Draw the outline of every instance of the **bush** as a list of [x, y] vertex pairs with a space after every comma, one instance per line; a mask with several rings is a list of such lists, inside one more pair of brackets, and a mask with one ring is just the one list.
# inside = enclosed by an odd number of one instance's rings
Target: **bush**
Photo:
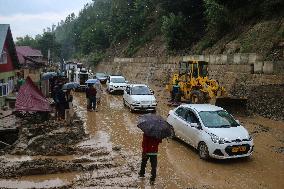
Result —
[[98, 52], [93, 52], [88, 55], [87, 57], [87, 61], [93, 65], [94, 66], [98, 64], [102, 59], [103, 61], [104, 56], [105, 58], [105, 53], [101, 51], [96, 51]]
[[188, 31], [186, 26], [188, 25], [188, 24], [184, 17], [181, 14], [177, 15], [171, 13], [167, 16], [163, 16], [162, 19], [162, 26], [161, 31], [163, 35], [165, 38], [168, 50], [178, 50], [183, 49], [190, 46], [191, 44], [194, 40], [194, 33], [189, 30]]
[[215, 33], [215, 34], [217, 38], [228, 31], [229, 31], [230, 25], [229, 14], [228, 9], [224, 6], [220, 4], [219, 4], [214, 0], [204, 0], [205, 4], [205, 8], [206, 8], [205, 12], [208, 23], [207, 26], [207, 31], [210, 31], [210, 33]]

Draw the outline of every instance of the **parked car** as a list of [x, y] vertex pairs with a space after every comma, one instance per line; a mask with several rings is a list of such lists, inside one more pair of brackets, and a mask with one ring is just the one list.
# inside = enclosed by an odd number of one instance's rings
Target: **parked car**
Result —
[[175, 137], [177, 137], [189, 144], [198, 150], [201, 159], [207, 159], [210, 157], [220, 159], [247, 157], [252, 154], [254, 145], [253, 140], [246, 129], [226, 111], [223, 108], [208, 104], [183, 104], [173, 110], [170, 110], [166, 121], [174, 128]]
[[105, 84], [107, 80], [108, 77], [107, 74], [99, 72], [98, 71], [95, 75], [95, 78], [99, 80], [102, 84]]
[[123, 92], [125, 90], [127, 82], [123, 76], [114, 75], [110, 75], [108, 78], [106, 83], [107, 87], [107, 91], [110, 93], [112, 93], [116, 91], [119, 91]]
[[127, 85], [123, 95], [123, 102], [125, 106], [129, 107], [130, 111], [139, 111], [137, 110], [144, 111], [151, 111], [155, 112], [156, 110], [157, 102], [153, 93], [149, 87], [147, 85], [143, 84], [129, 84], [131, 85]]

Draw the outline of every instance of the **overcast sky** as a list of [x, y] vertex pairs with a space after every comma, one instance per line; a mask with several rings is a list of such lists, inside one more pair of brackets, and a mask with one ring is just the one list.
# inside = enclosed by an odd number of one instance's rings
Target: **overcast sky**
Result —
[[0, 24], [10, 24], [11, 29], [14, 40], [18, 37], [22, 36], [29, 35], [33, 37], [37, 34], [42, 34], [43, 29], [49, 27], [53, 24], [57, 24], [61, 20], [65, 20], [66, 16], [71, 13], [74, 12], [77, 16], [79, 12], [84, 6], [87, 3], [93, 0], [0, 0]]

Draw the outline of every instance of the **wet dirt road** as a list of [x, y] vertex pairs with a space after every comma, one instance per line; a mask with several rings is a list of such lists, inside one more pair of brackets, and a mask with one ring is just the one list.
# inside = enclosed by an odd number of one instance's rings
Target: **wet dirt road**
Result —
[[[25, 165], [41, 164], [53, 161], [54, 165], [49, 163], [50, 166], [42, 166], [46, 169], [54, 170], [57, 165], [61, 166], [63, 172], [49, 173], [44, 173], [33, 175], [28, 173], [23, 175], [16, 175], [16, 177], [3, 177], [0, 181], [0, 188], [102, 188], [122, 187], [131, 188], [166, 188], [171, 189], [180, 188], [209, 189], [213, 188], [222, 189], [232, 188], [253, 189], [276, 189], [284, 188], [284, 123], [279, 121], [275, 121], [260, 117], [238, 117], [253, 136], [255, 144], [255, 152], [251, 158], [247, 159], [225, 160], [216, 160], [204, 161], [200, 159], [196, 151], [191, 147], [180, 141], [168, 139], [163, 141], [159, 147], [158, 166], [158, 174], [156, 183], [153, 187], [149, 185], [150, 171], [150, 166], [148, 162], [146, 178], [141, 180], [137, 178], [140, 164], [142, 131], [136, 127], [138, 118], [141, 113], [130, 113], [128, 109], [122, 105], [122, 95], [111, 95], [104, 92], [101, 104], [98, 108], [99, 112], [86, 112], [86, 101], [84, 93], [76, 93], [74, 98], [75, 110], [85, 124], [85, 130], [89, 133], [89, 138], [85, 139], [75, 146], [82, 147], [91, 148], [92, 156], [89, 152], [70, 155], [54, 156], [36, 156], [22, 155], [24, 156], [10, 155], [0, 156], [0, 166], [6, 164], [13, 164], [18, 165], [21, 161]], [[166, 104], [166, 94], [161, 89], [152, 87], [155, 91], [155, 95], [158, 101], [158, 109], [156, 113], [166, 117], [170, 108]], [[81, 166], [88, 166], [89, 162], [96, 164], [103, 165], [99, 168], [92, 171], [85, 171], [89, 169], [69, 169], [70, 166], [82, 162]], [[27, 166], [18, 168], [33, 172], [32, 171], [33, 167], [29, 168]], [[105, 151], [95, 150], [105, 147]], [[52, 159], [44, 162], [43, 159]]]
[[[242, 122], [254, 137], [255, 145], [255, 152], [251, 158], [247, 159], [225, 160], [215, 160], [205, 161], [201, 160], [195, 150], [181, 141], [171, 140], [164, 140], [159, 148], [158, 165], [158, 174], [155, 188], [244, 188], [269, 188], [273, 189], [284, 188], [284, 154], [283, 150], [284, 142], [284, 123], [267, 119], [260, 117], [239, 117], [238, 119]], [[130, 113], [128, 109], [123, 106], [122, 95], [112, 95], [105, 93], [102, 98], [102, 101], [98, 108], [98, 112], [85, 112], [86, 128], [91, 136], [102, 132], [108, 137], [113, 144], [117, 145], [139, 157], [141, 153], [141, 143], [142, 133], [136, 126], [137, 120], [140, 114], [138, 113]], [[162, 116], [166, 117], [169, 107], [165, 105], [165, 95], [156, 93], [156, 97], [158, 97], [158, 109], [157, 114], [161, 114]], [[149, 188], [149, 177], [150, 167], [148, 163], [148, 174], [145, 179], [139, 181], [139, 187], [144, 188]], [[87, 107], [84, 93], [77, 93], [76, 97], [79, 103], [83, 107]], [[139, 168], [140, 158], [134, 161], [137, 161], [137, 171]]]

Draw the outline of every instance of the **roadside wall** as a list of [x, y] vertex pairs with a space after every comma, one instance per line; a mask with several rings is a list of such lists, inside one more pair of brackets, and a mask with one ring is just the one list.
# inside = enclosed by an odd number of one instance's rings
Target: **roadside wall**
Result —
[[[111, 74], [123, 74], [129, 81], [136, 82], [141, 82], [155, 85], [161, 87], [165, 87], [173, 73], [178, 70], [178, 61], [195, 60], [205, 61], [209, 62], [209, 74], [210, 78], [218, 80], [226, 89], [231, 95], [245, 97], [249, 98], [251, 95], [255, 95], [255, 90], [251, 91], [253, 89], [258, 89], [258, 85], [267, 90], [258, 91], [258, 98], [249, 99], [249, 107], [252, 107], [254, 103], [263, 98], [275, 99], [275, 93], [279, 96], [284, 97], [284, 91], [282, 90], [284, 85], [284, 62], [275, 62], [263, 61], [262, 57], [254, 53], [249, 53], [243, 54], [237, 53], [239, 54], [223, 55], [193, 55], [178, 57], [152, 57], [130, 58], [114, 58], [113, 60], [101, 62], [96, 68], [96, 71], [102, 71]], [[261, 108], [254, 107], [253, 112], [261, 113], [256, 110], [262, 111], [263, 107], [263, 103]], [[266, 108], [270, 109], [270, 103], [268, 99]], [[277, 100], [284, 105], [284, 98]], [[279, 114], [284, 118], [283, 109], [282, 109]]]

